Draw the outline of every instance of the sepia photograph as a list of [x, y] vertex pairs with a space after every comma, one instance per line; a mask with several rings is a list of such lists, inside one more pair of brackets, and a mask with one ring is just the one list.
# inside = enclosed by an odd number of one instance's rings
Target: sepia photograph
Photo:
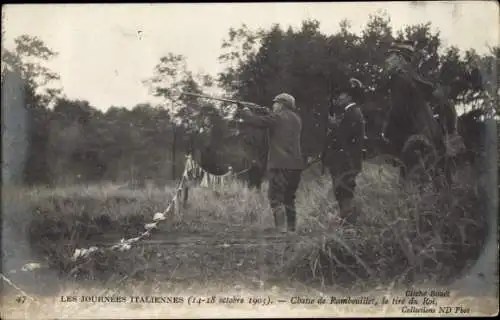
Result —
[[213, 318], [283, 318], [495, 316], [499, 312], [498, 225], [500, 98], [500, 11], [497, 1], [363, 1], [341, 2], [42, 4], [11, 4], [2, 6], [1, 106], [2, 110], [1, 313], [2, 319]]

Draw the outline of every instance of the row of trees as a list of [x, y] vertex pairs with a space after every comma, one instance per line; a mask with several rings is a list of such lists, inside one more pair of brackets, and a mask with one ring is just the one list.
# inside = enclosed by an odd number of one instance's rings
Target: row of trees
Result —
[[[124, 181], [153, 179], [160, 183], [177, 178], [182, 170], [183, 154], [210, 145], [225, 150], [233, 150], [214, 137], [223, 137], [221, 126], [213, 126], [214, 122], [222, 123], [221, 117], [227, 113], [223, 105], [186, 96], [177, 99], [176, 92], [182, 90], [201, 93], [219, 87], [228, 96], [265, 105], [279, 92], [289, 92], [296, 97], [304, 125], [303, 144], [307, 155], [317, 154], [323, 145], [324, 121], [328, 100], [336, 86], [353, 76], [361, 80], [368, 89], [369, 100], [375, 108], [385, 110], [387, 93], [384, 87], [384, 73], [383, 64], [386, 50], [394, 38], [418, 41], [418, 66], [424, 76], [445, 88], [448, 97], [456, 104], [467, 103], [488, 92], [497, 99], [496, 85], [498, 81], [499, 48], [492, 48], [490, 54], [480, 55], [471, 49], [462, 54], [456, 47], [442, 49], [439, 32], [432, 32], [431, 23], [409, 26], [395, 33], [390, 26], [390, 19], [383, 14], [371, 17], [361, 34], [352, 33], [347, 21], [341, 22], [339, 32], [330, 36], [320, 32], [320, 23], [314, 20], [304, 21], [300, 30], [282, 29], [278, 24], [269, 29], [251, 30], [244, 25], [237, 29], [230, 29], [222, 45], [223, 53], [218, 60], [226, 69], [215, 78], [190, 72], [184, 57], [171, 53], [161, 58], [153, 71], [152, 76], [144, 81], [153, 95], [163, 97], [165, 102], [161, 107], [142, 103], [130, 109], [113, 106], [103, 112], [83, 101], [77, 101], [61, 97], [61, 90], [47, 89], [46, 85], [57, 80], [58, 76], [43, 66], [43, 62], [57, 55], [37, 38], [24, 35], [16, 40], [16, 49], [12, 52], [2, 49], [2, 60], [21, 73], [24, 87], [24, 103], [27, 111], [29, 143], [23, 181], [30, 184], [104, 180]], [[238, 150], [229, 158], [232, 165], [241, 168], [246, 167], [243, 150]], [[256, 142], [260, 141], [259, 133], [254, 131]]]
[[389, 18], [383, 15], [372, 16], [360, 35], [354, 34], [350, 29], [348, 21], [341, 22], [339, 33], [329, 36], [321, 33], [319, 23], [313, 20], [304, 21], [300, 30], [295, 31], [290, 28], [286, 30], [277, 25], [270, 30], [253, 32], [244, 26], [237, 30], [230, 30], [229, 39], [222, 46], [228, 48], [228, 52], [221, 56], [221, 61], [229, 65], [218, 80], [225, 89], [241, 99], [266, 103], [278, 92], [291, 92], [296, 97], [305, 126], [304, 146], [307, 153], [316, 154], [321, 145], [324, 130], [322, 126], [328, 99], [336, 86], [346, 82], [346, 78], [353, 76], [361, 80], [368, 88], [369, 101], [375, 109], [386, 109], [388, 92], [384, 85], [385, 74], [383, 68], [387, 50], [394, 39], [417, 41], [417, 52], [415, 62], [423, 76], [433, 82], [442, 86], [447, 96], [456, 105], [467, 105], [478, 98], [476, 94], [485, 92], [496, 93], [500, 52], [499, 48], [493, 48], [490, 54], [480, 55], [473, 49], [468, 50], [461, 56], [458, 47], [442, 48], [439, 32], [432, 32], [431, 23], [409, 26], [396, 32], [392, 30]]

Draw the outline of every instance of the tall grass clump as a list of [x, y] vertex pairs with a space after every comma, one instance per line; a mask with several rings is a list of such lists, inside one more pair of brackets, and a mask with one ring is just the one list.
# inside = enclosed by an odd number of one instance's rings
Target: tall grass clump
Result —
[[[478, 179], [472, 168], [463, 168], [455, 174], [453, 186], [449, 192], [436, 192], [431, 184], [420, 187], [410, 183], [400, 184], [395, 168], [382, 165], [365, 164], [363, 172], [357, 178], [358, 187], [354, 201], [355, 208], [359, 213], [358, 222], [354, 225], [345, 224], [339, 219], [336, 202], [322, 198], [326, 191], [318, 184], [310, 183], [301, 197], [303, 227], [323, 236], [300, 241], [292, 247], [286, 268], [293, 276], [309, 282], [318, 282], [322, 284], [343, 283], [397, 282], [414, 281], [431, 278], [436, 281], [446, 281], [458, 275], [469, 263], [477, 258], [485, 238], [486, 224], [485, 209], [476, 185]], [[316, 210], [315, 203], [320, 203], [321, 210]]]

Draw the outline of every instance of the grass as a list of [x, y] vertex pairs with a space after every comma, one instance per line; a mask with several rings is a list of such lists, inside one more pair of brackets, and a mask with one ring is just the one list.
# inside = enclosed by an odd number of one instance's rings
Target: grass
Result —
[[[472, 168], [463, 168], [456, 173], [452, 190], [448, 193], [436, 193], [430, 184], [421, 190], [412, 185], [399, 185], [396, 168], [381, 164], [365, 163], [363, 171], [358, 177], [354, 206], [360, 213], [359, 223], [353, 226], [344, 223], [338, 216], [338, 205], [329, 197], [330, 181], [326, 174], [318, 178], [316, 167], [305, 173], [297, 195], [298, 235], [272, 244], [262, 238], [274, 224], [266, 197], [267, 185], [259, 192], [247, 189], [240, 181], [233, 181], [218, 191], [195, 186], [190, 190], [189, 206], [179, 214], [170, 214], [153, 233], [152, 239], [167, 237], [173, 241], [183, 241], [183, 246], [136, 245], [130, 251], [101, 253], [78, 266], [70, 260], [75, 248], [87, 247], [97, 239], [114, 241], [135, 236], [144, 231], [144, 224], [150, 222], [155, 212], [162, 212], [168, 205], [174, 192], [172, 187], [137, 190], [111, 184], [59, 188], [3, 189], [3, 198], [10, 208], [19, 207], [19, 214], [4, 216], [5, 222], [20, 234], [26, 234], [33, 254], [58, 273], [60, 279], [112, 284], [124, 279], [142, 281], [170, 281], [187, 284], [211, 282], [234, 283], [240, 280], [258, 287], [293, 281], [309, 286], [350, 290], [397, 283], [412, 283], [426, 279], [445, 282], [459, 275], [470, 262], [476, 259], [486, 235], [486, 217], [476, 185], [478, 180]], [[3, 249], [5, 255], [15, 255], [18, 243], [8, 242]], [[244, 243], [222, 246], [214, 245], [228, 242], [242, 237]], [[201, 243], [194, 242], [195, 237], [205, 237]]]

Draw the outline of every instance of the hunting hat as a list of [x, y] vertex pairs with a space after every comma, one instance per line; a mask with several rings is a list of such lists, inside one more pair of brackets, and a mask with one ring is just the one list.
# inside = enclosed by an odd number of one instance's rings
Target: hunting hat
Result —
[[297, 109], [296, 108], [295, 103], [295, 98], [291, 95], [287, 93], [282, 93], [278, 95], [273, 99], [273, 102], [279, 102], [283, 104], [285, 106], [293, 110]]
[[349, 81], [351, 88], [363, 88], [363, 83], [362, 85], [361, 81], [355, 78], [350, 78]]
[[359, 93], [359, 92], [364, 90], [364, 87], [362, 83], [359, 79], [353, 78], [349, 78], [348, 82], [344, 82], [344, 84], [339, 86], [334, 92], [335, 94], [339, 94], [343, 92], [347, 93], [351, 95]]
[[391, 45], [388, 51], [388, 53], [395, 52], [399, 53], [406, 57], [407, 58], [411, 58], [415, 52], [416, 42], [412, 41], [396, 41], [391, 44]]

